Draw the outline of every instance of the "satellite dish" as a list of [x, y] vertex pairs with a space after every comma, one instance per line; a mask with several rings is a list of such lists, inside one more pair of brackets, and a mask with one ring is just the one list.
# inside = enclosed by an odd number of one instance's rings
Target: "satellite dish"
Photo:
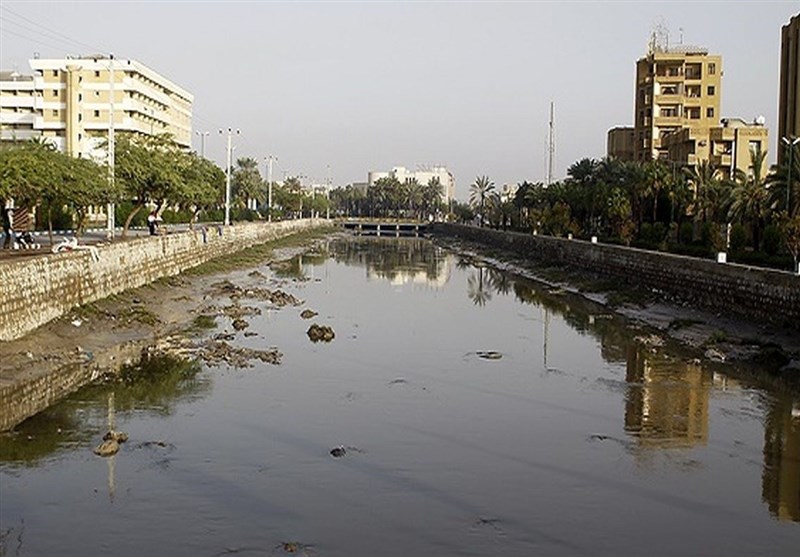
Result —
[[766, 121], [765, 117], [763, 115], [759, 115], [755, 120], [755, 123], [761, 126], [765, 125]]

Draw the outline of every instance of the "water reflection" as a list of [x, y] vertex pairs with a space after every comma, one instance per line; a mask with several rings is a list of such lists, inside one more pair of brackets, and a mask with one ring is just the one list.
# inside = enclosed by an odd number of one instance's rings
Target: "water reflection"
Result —
[[365, 238], [361, 238], [336, 241], [331, 244], [331, 249], [336, 260], [347, 264], [364, 266], [367, 270], [367, 277], [385, 279], [396, 285], [409, 283], [424, 284], [431, 287], [442, 288], [450, 279], [452, 260], [445, 253], [443, 249], [426, 239], [414, 238]]
[[800, 412], [798, 402], [793, 403], [789, 396], [779, 396], [772, 399], [767, 409], [765, 424], [765, 435], [763, 452], [764, 460], [762, 479], [762, 497], [773, 515], [783, 520], [800, 521]]
[[0, 437], [0, 463], [8, 463], [17, 466], [34, 467], [39, 465], [42, 460], [87, 444], [107, 429], [114, 429], [119, 415], [124, 417], [134, 412], [165, 416], [171, 415], [180, 402], [205, 396], [211, 391], [211, 384], [209, 380], [198, 375], [200, 364], [169, 356], [145, 354], [138, 364], [123, 367], [118, 381], [112, 383], [88, 386], [18, 425], [13, 431]]
[[709, 427], [709, 402], [713, 373], [703, 370], [699, 364], [678, 362], [662, 357], [655, 357], [642, 347], [631, 345], [628, 350], [626, 372], [627, 392], [625, 398], [625, 431], [633, 436], [641, 447], [651, 449], [689, 448], [708, 443]]

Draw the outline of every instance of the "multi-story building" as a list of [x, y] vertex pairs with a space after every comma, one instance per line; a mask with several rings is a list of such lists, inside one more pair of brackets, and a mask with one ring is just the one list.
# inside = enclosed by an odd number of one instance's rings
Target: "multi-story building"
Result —
[[683, 128], [709, 128], [718, 124], [720, 113], [722, 63], [721, 55], [709, 55], [707, 49], [682, 45], [671, 47], [659, 44], [654, 40], [647, 55], [636, 62], [636, 89], [634, 123], [634, 159], [640, 161], [668, 157], [667, 149], [663, 142], [664, 137]]
[[619, 126], [609, 129], [607, 136], [607, 157], [614, 158], [623, 161], [630, 161], [634, 160], [635, 129], [632, 127]]
[[15, 72], [0, 72], [0, 140], [7, 141], [43, 138], [54, 144], [61, 151], [80, 157], [104, 158], [104, 152], [100, 150], [101, 143], [108, 138], [112, 120], [115, 133], [124, 132], [146, 135], [170, 133], [177, 144], [187, 149], [191, 147], [192, 94], [137, 61], [97, 56], [59, 59], [34, 59], [29, 61], [34, 75], [20, 75]]
[[437, 178], [442, 187], [442, 201], [447, 204], [455, 197], [455, 179], [452, 173], [444, 166], [419, 167], [416, 171], [411, 171], [404, 167], [398, 166], [387, 172], [381, 171], [370, 171], [368, 174], [368, 185], [372, 185], [378, 180], [382, 178], [394, 178], [403, 183], [410, 181], [415, 179], [420, 185], [427, 185], [431, 179]]
[[[760, 120], [750, 123], [738, 118], [722, 119], [720, 125], [710, 126], [685, 127], [671, 133], [663, 138], [662, 146], [667, 152], [667, 159], [686, 167], [696, 166], [699, 161], [708, 161], [724, 176], [733, 178], [737, 169], [747, 173], [752, 172], [750, 151], [766, 152], [768, 148], [768, 130]], [[765, 162], [761, 168], [761, 177], [765, 178], [770, 166]]]
[[[778, 137], [790, 139], [800, 136], [800, 13], [791, 18], [789, 23], [782, 27], [781, 42], [779, 108]], [[785, 155], [785, 149], [779, 142], [778, 151], [778, 162], [782, 162]]]

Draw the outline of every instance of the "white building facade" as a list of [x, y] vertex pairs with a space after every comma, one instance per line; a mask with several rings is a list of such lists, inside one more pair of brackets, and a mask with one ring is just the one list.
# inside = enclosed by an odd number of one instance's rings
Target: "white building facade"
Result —
[[444, 166], [421, 166], [412, 172], [405, 167], [398, 166], [389, 171], [370, 171], [368, 174], [368, 185], [372, 185], [378, 180], [382, 178], [394, 178], [403, 183], [416, 179], [417, 182], [423, 186], [428, 184], [432, 179], [437, 178], [442, 187], [442, 199], [443, 203], [448, 204], [455, 196], [455, 179], [452, 173]]
[[143, 135], [171, 134], [177, 144], [186, 149], [191, 148], [193, 95], [143, 64], [132, 60], [95, 56], [57, 59], [34, 59], [29, 61], [33, 75], [21, 75], [15, 72], [0, 72], [0, 141], [15, 141], [42, 138], [53, 144], [60, 150], [73, 156], [104, 160], [105, 154], [99, 147], [108, 137], [112, 120], [115, 133], [126, 132]]

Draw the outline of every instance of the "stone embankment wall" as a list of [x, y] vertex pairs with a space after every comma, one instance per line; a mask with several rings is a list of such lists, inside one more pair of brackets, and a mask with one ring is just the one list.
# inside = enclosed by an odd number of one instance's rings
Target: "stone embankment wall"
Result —
[[99, 247], [96, 260], [89, 251], [73, 251], [0, 264], [0, 342], [19, 338], [40, 326], [69, 312], [72, 308], [150, 283], [160, 278], [175, 275], [212, 259], [303, 230], [321, 225], [319, 220], [305, 219], [272, 223], [252, 223], [208, 229], [205, 234], [200, 230], [170, 235], [140, 238]]
[[627, 284], [656, 289], [703, 307], [800, 329], [800, 276], [792, 273], [733, 264], [720, 264], [713, 261], [605, 244], [595, 244], [585, 241], [509, 232], [444, 223], [436, 223], [434, 233], [456, 237], [514, 252], [531, 259], [600, 274], [618, 279]]

